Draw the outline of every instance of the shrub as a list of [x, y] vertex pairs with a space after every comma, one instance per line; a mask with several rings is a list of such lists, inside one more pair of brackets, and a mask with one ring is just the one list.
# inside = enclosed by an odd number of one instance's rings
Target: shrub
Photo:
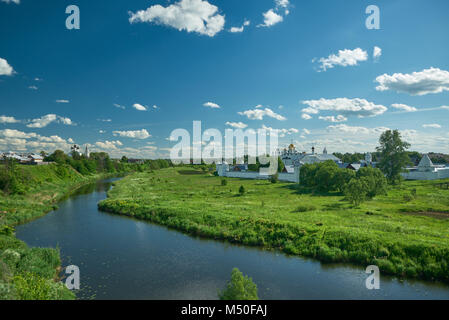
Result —
[[301, 213], [304, 212], [312, 211], [316, 210], [316, 207], [315, 206], [311, 206], [301, 205], [302, 206], [298, 206], [295, 210], [295, 212]]
[[278, 175], [277, 173], [271, 176], [270, 177], [270, 181], [272, 184], [276, 184], [278, 181]]
[[366, 182], [365, 183], [364, 179], [352, 179], [351, 180], [346, 186], [344, 190], [344, 193], [348, 201], [350, 201], [353, 205], [358, 206], [365, 200], [366, 200], [367, 194], [367, 186]]
[[244, 186], [240, 186], [239, 191], [239, 193], [242, 197], [245, 193], [245, 189]]
[[233, 268], [231, 275], [231, 280], [228, 282], [226, 287], [219, 295], [220, 300], [258, 300], [257, 286], [254, 283], [251, 278], [248, 278], [248, 276], [244, 276], [237, 268]]
[[227, 184], [227, 179], [223, 178], [221, 180], [221, 184], [222, 186], [226, 186]]

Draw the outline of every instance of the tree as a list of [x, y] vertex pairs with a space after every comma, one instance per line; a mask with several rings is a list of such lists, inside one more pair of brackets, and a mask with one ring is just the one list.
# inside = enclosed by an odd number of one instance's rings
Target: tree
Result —
[[124, 163], [128, 163], [128, 158], [125, 156], [124, 155], [121, 159], [121, 162]]
[[285, 166], [281, 158], [279, 156], [278, 158], [278, 172], [281, 173], [284, 171], [285, 167]]
[[270, 177], [270, 182], [274, 184], [276, 184], [278, 182], [279, 176], [277, 172], [276, 174], [275, 174], [271, 176]]
[[383, 172], [390, 183], [394, 184], [400, 181], [401, 179], [400, 173], [404, 170], [405, 167], [410, 161], [406, 151], [410, 147], [409, 143], [402, 140], [401, 135], [397, 129], [393, 131], [389, 130], [382, 133], [379, 140], [380, 146], [376, 148], [380, 153], [381, 160], [376, 166]]
[[356, 174], [354, 170], [346, 169], [341, 169], [337, 171], [333, 177], [333, 181], [332, 183], [336, 189], [340, 192], [343, 192], [345, 187], [347, 183], [349, 183], [351, 179], [355, 178]]
[[244, 186], [240, 186], [239, 190], [239, 194], [242, 196], [244, 195], [245, 191], [245, 190]]
[[367, 189], [368, 187], [365, 178], [359, 179], [354, 178], [345, 186], [344, 193], [346, 197], [346, 199], [352, 203], [353, 205], [358, 206], [365, 200], [366, 200], [367, 193]]
[[258, 290], [256, 284], [248, 276], [244, 276], [237, 268], [233, 268], [231, 275], [231, 280], [227, 283], [226, 287], [219, 295], [220, 300], [258, 300]]
[[329, 192], [334, 190], [337, 188], [333, 184], [335, 174], [340, 170], [338, 166], [334, 161], [330, 160], [331, 161], [326, 161], [317, 165], [317, 170], [314, 177], [316, 186], [319, 191], [325, 192]]
[[387, 188], [387, 181], [384, 175], [379, 169], [370, 167], [364, 167], [359, 170], [355, 176], [359, 179], [364, 179], [367, 185], [367, 197], [371, 199], [378, 195], [385, 195]]

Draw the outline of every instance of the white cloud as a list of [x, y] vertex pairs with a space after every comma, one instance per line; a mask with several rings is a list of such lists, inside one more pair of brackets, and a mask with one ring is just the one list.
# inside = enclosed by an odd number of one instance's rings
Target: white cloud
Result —
[[143, 139], [141, 140], [151, 137], [151, 136], [147, 130], [145, 129], [141, 129], [143, 130], [131, 131], [113, 131], [114, 136], [126, 137], [128, 138]]
[[337, 125], [332, 125], [327, 128], [328, 130], [333, 131], [338, 131], [344, 133], [348, 133], [357, 135], [361, 134], [366, 135], [378, 135], [387, 130], [389, 130], [389, 128], [383, 127], [369, 128], [358, 126], [351, 126], [344, 124], [341, 124]]
[[283, 17], [275, 12], [273, 11], [275, 10], [271, 9], [264, 13], [263, 12], [264, 22], [264, 23], [257, 26], [262, 27], [270, 27], [274, 25], [283, 21]]
[[249, 26], [250, 25], [250, 21], [249, 20], [245, 20], [242, 26], [240, 27], [232, 27], [229, 31], [232, 33], [240, 33], [244, 31], [245, 27]]
[[30, 90], [38, 90], [38, 87], [33, 85], [28, 87]]
[[321, 111], [334, 111], [340, 114], [347, 116], [356, 116], [360, 118], [368, 117], [372, 117], [376, 116], [381, 115], [389, 109], [382, 105], [377, 105], [364, 99], [355, 98], [355, 99], [342, 98], [332, 99], [326, 99], [322, 98], [319, 100], [313, 100], [303, 101], [302, 103], [310, 107], [302, 110], [303, 113], [308, 114], [317, 114]]
[[1, 0], [2, 2], [11, 3], [20, 4], [20, 0]]
[[331, 54], [328, 58], [323, 57], [319, 59], [313, 59], [312, 62], [318, 61], [321, 65], [319, 67], [321, 71], [325, 71], [328, 69], [334, 68], [336, 66], [344, 66], [342, 67], [351, 66], [356, 66], [359, 62], [368, 60], [368, 53], [360, 48], [357, 48], [353, 50], [347, 49], [339, 50], [338, 54]]
[[376, 46], [375, 46], [373, 50], [373, 56], [374, 60], [379, 60], [382, 54], [382, 49]]
[[447, 71], [436, 68], [431, 68], [409, 74], [396, 73], [392, 75], [385, 74], [377, 77], [376, 80], [379, 84], [375, 90], [382, 91], [392, 90], [401, 93], [407, 93], [411, 95], [416, 95], [420, 96], [432, 93], [440, 93], [444, 91], [449, 91], [449, 72]]
[[9, 124], [13, 123], [17, 123], [21, 122], [13, 117], [6, 116], [2, 115], [1, 117], [0, 115], [0, 124], [4, 124], [7, 123]]
[[70, 101], [65, 99], [60, 99], [56, 100], [56, 103], [61, 103], [65, 104], [70, 103]]
[[286, 129], [273, 129], [272, 127], [268, 127], [264, 125], [262, 125], [262, 129], [266, 130], [271, 134], [276, 134], [280, 137], [282, 138], [286, 136], [286, 135], [290, 135], [294, 134], [299, 133], [299, 130], [294, 128]]
[[304, 134], [309, 135], [311, 134], [311, 131], [305, 128], [304, 127], [303, 132]]
[[147, 111], [147, 107], [138, 103], [134, 103], [136, 104], [133, 104], [133, 108], [134, 108], [139, 111]]
[[431, 128], [438, 129], [442, 127], [441, 125], [437, 124], [425, 124], [421, 126], [424, 128]]
[[13, 68], [11, 67], [7, 61], [6, 59], [0, 58], [0, 76], [4, 75], [9, 76], [13, 74], [14, 72]]
[[121, 109], [126, 109], [126, 107], [122, 105], [118, 104], [114, 104], [113, 103], [114, 107]]
[[348, 120], [347, 118], [341, 115], [337, 115], [339, 116], [320, 116], [319, 119], [322, 120], [329, 122], [337, 123], [340, 122], [344, 122]]
[[70, 118], [67, 118], [59, 116], [55, 114], [48, 114], [39, 118], [31, 120], [29, 124], [27, 124], [27, 127], [32, 128], [43, 128], [54, 122], [61, 123], [65, 125], [74, 125], [74, 124]]
[[241, 112], [238, 112], [239, 115], [242, 115], [247, 117], [248, 119], [253, 120], [262, 120], [265, 116], [273, 118], [277, 120], [282, 121], [287, 120], [286, 118], [276, 113], [270, 109], [268, 108], [262, 109], [257, 107], [254, 109]]
[[308, 114], [307, 113], [303, 113], [301, 117], [301, 118], [305, 120], [309, 120], [313, 118]]
[[32, 132], [28, 133], [16, 130], [6, 129], [4, 130], [0, 130], [0, 149], [7, 149], [15, 151], [33, 151], [37, 152], [43, 150], [47, 151], [52, 152], [57, 149], [68, 150], [70, 146], [70, 140], [65, 140], [57, 135], [49, 136], [50, 137], [40, 135]]
[[393, 107], [393, 108], [407, 112], [414, 112], [418, 111], [418, 109], [414, 107], [403, 104], [392, 104], [391, 107]]
[[214, 109], [218, 109], [222, 108], [217, 104], [212, 102], [207, 102], [203, 104], [204, 107], [208, 107]]
[[166, 7], [159, 5], [155, 5], [143, 10], [133, 13], [131, 11], [130, 23], [145, 22], [151, 22], [172, 27], [180, 31], [185, 30], [188, 32], [194, 32], [212, 37], [224, 29], [225, 21], [225, 16], [218, 13], [218, 7], [209, 3], [208, 1], [198, 0], [182, 0]]
[[123, 145], [120, 141], [116, 140], [118, 141], [106, 141], [102, 142], [100, 141], [95, 143], [96, 146], [104, 150], [117, 150], [118, 147]]
[[276, 8], [277, 7], [287, 8], [289, 5], [289, 0], [275, 0], [276, 4]]
[[248, 127], [248, 125], [242, 122], [226, 122], [226, 125], [233, 127], [233, 128], [244, 129]]

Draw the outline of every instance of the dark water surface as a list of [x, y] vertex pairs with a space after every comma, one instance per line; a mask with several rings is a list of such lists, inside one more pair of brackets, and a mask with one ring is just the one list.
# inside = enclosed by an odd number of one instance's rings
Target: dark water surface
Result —
[[232, 268], [237, 267], [245, 274], [250, 276], [258, 286], [260, 299], [449, 299], [449, 286], [413, 281], [401, 281], [388, 277], [381, 277], [381, 290], [367, 290], [365, 286], [366, 275], [363, 268], [322, 265], [318, 262], [266, 251], [193, 238], [149, 223], [98, 211], [97, 203], [105, 198], [113, 180], [107, 180], [82, 188], [60, 205], [59, 209], [33, 222], [17, 227], [17, 237], [31, 246], [52, 247], [60, 246], [64, 267], [73, 264], [79, 266], [81, 274], [81, 291], [77, 293], [79, 298], [116, 299], [216, 299], [218, 290], [222, 289], [229, 278]]

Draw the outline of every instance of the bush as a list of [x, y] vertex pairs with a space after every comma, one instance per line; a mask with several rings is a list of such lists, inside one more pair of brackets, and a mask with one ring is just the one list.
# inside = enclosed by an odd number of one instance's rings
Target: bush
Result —
[[298, 206], [295, 210], [295, 212], [300, 213], [305, 212], [312, 211], [316, 210], [316, 207], [315, 206], [311, 206], [301, 205], [302, 206]]
[[221, 180], [221, 186], [226, 186], [227, 184], [227, 179], [223, 178]]
[[231, 280], [228, 282], [226, 287], [219, 295], [220, 300], [258, 300], [257, 286], [254, 283], [251, 278], [248, 278], [248, 276], [244, 276], [237, 268], [233, 268], [231, 275]]
[[278, 175], [277, 173], [271, 176], [270, 177], [270, 181], [272, 184], [276, 184], [278, 181]]
[[245, 193], [245, 189], [244, 186], [241, 186], [239, 189], [239, 193], [242, 197]]
[[344, 193], [348, 201], [350, 201], [353, 205], [358, 206], [364, 201], [366, 200], [368, 187], [364, 179], [352, 179], [346, 186], [344, 190]]

